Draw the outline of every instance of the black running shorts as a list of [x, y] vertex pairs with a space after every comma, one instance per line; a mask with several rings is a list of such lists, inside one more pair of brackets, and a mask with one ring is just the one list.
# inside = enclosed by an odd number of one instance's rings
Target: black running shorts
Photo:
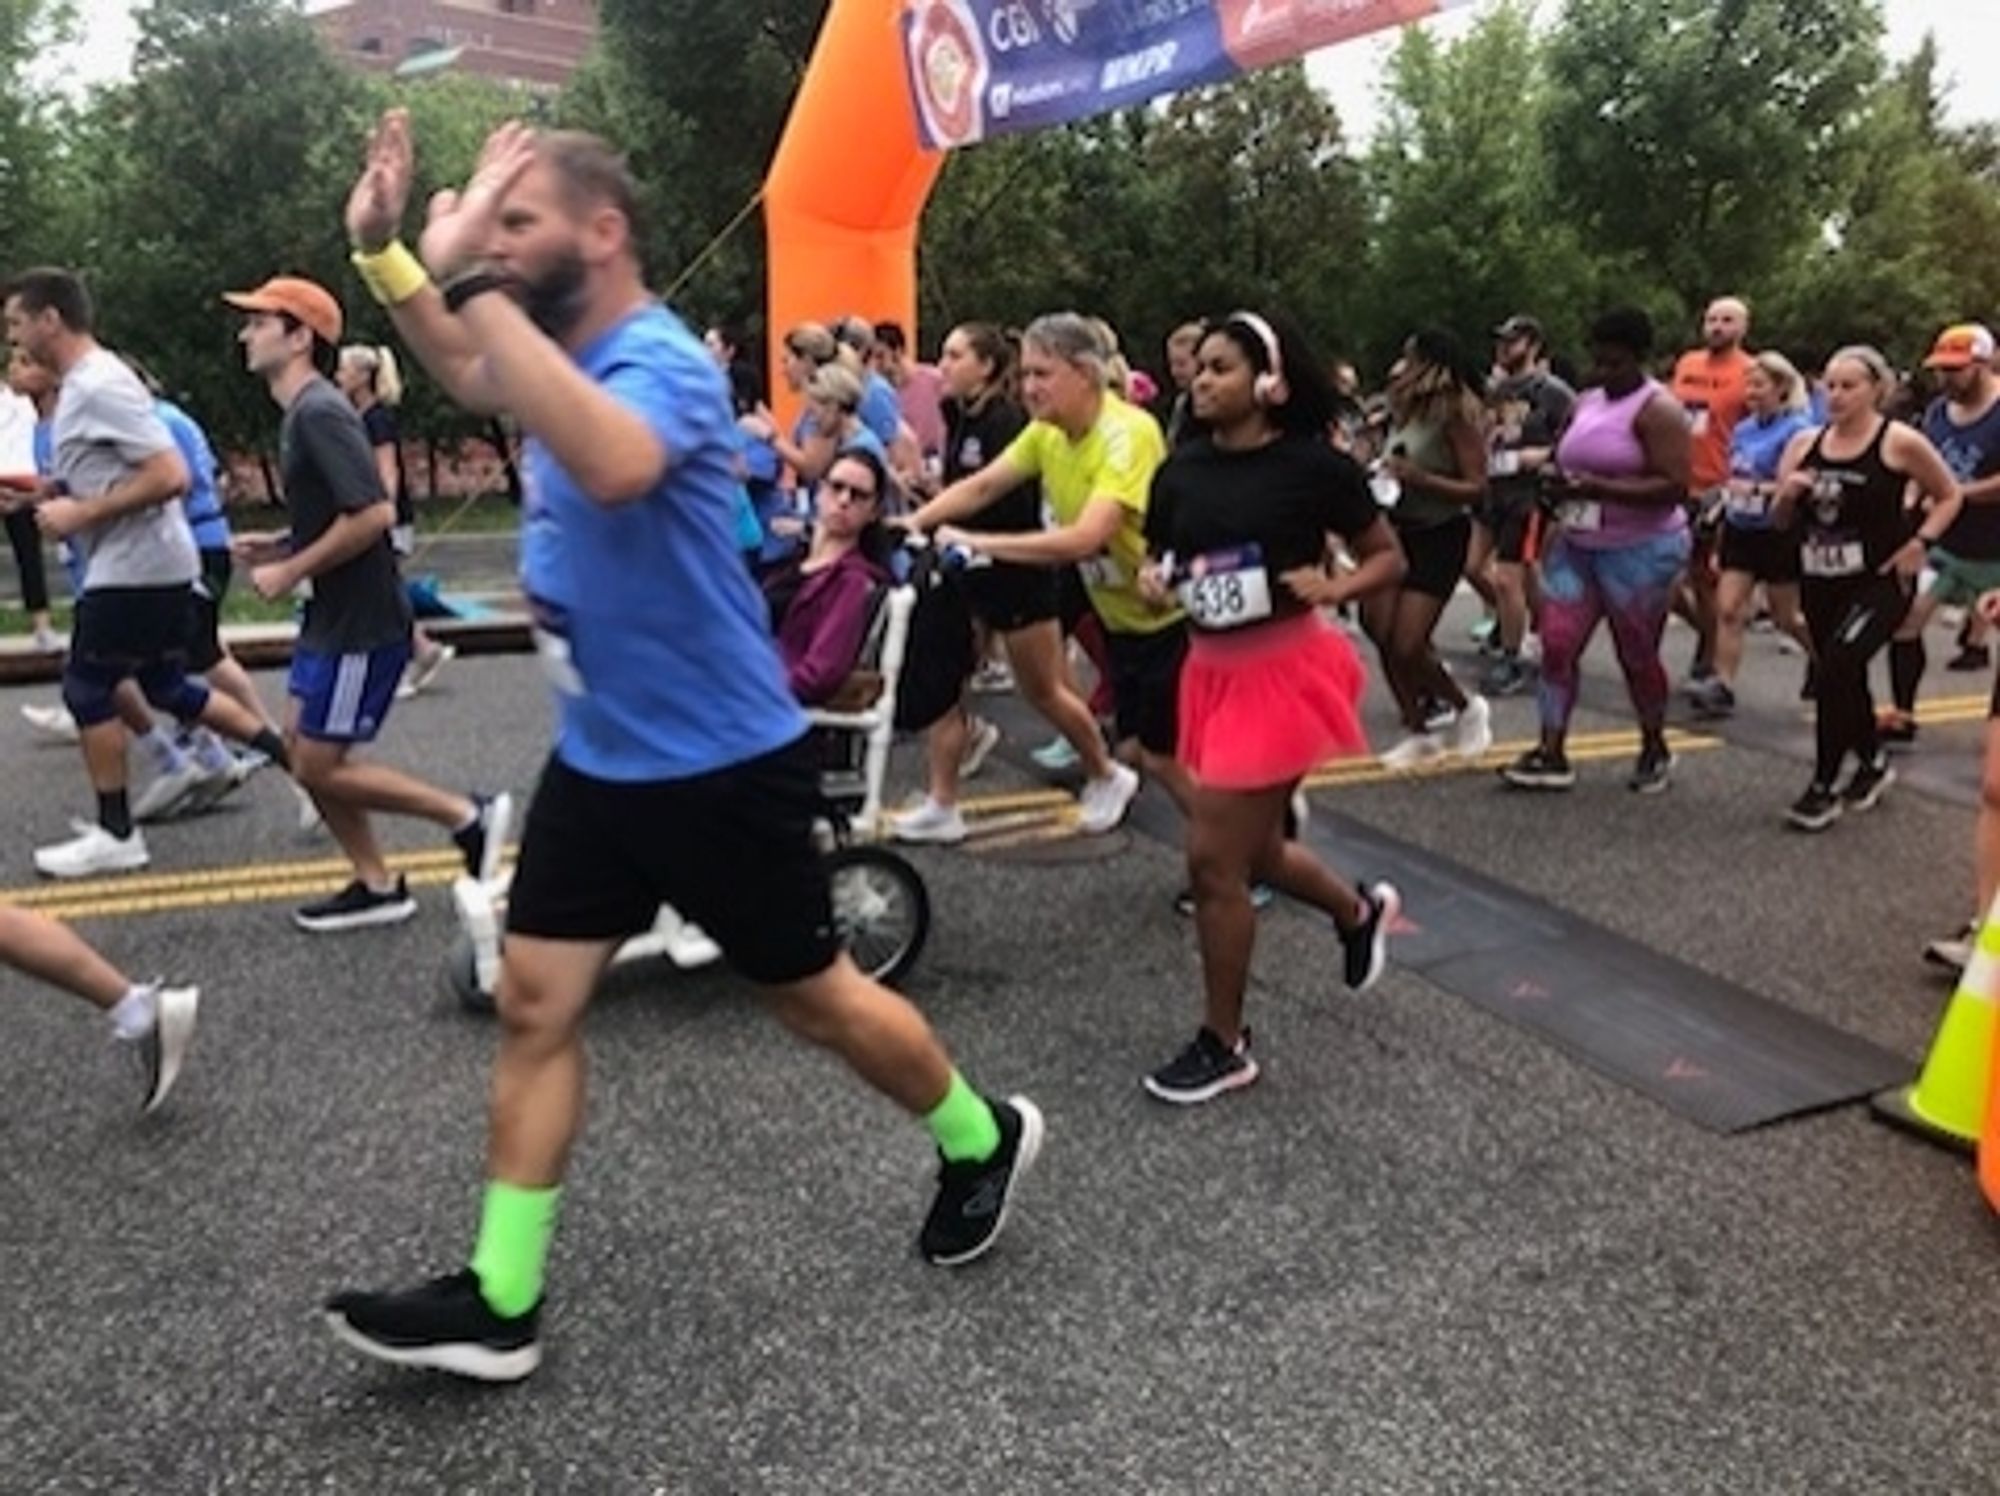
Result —
[[1408, 565], [1401, 589], [1446, 601], [1452, 597], [1465, 570], [1471, 538], [1470, 516], [1458, 516], [1439, 524], [1420, 528], [1396, 526], [1396, 532], [1406, 555]]
[[769, 985], [801, 980], [826, 971], [840, 952], [815, 825], [824, 812], [810, 736], [776, 752], [692, 779], [623, 784], [585, 776], [551, 755], [531, 804], [508, 903], [507, 928], [513, 935], [567, 941], [619, 940], [651, 929], [661, 904], [669, 905], [713, 939], [733, 968], [752, 982]]
[[1181, 670], [1189, 647], [1189, 625], [1183, 620], [1151, 634], [1120, 634], [1105, 630], [1116, 721], [1115, 734], [1117, 741], [1137, 740], [1145, 751], [1171, 758], [1178, 748], [1178, 701]]

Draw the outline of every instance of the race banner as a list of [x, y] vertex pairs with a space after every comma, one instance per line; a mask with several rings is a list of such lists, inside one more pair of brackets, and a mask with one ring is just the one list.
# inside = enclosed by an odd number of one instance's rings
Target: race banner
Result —
[[907, 0], [903, 17], [905, 59], [923, 143], [938, 151], [968, 145], [992, 135], [1036, 130], [1134, 104], [1160, 94], [1225, 80], [1330, 45], [1428, 18], [1472, 0]]

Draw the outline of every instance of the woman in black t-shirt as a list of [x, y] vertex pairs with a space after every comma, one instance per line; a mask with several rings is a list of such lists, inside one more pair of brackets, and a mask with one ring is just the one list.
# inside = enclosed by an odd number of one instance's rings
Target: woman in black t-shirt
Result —
[[[1154, 478], [1145, 529], [1154, 561], [1141, 585], [1159, 603], [1176, 591], [1194, 630], [1179, 686], [1179, 758], [1197, 784], [1186, 842], [1205, 983], [1205, 1021], [1188, 1049], [1145, 1081], [1152, 1095], [1188, 1105], [1252, 1083], [1258, 1073], [1241, 1020], [1255, 925], [1250, 883], [1258, 880], [1330, 914], [1346, 947], [1345, 981], [1359, 991], [1379, 978], [1400, 898], [1386, 882], [1357, 891], [1284, 831], [1287, 808], [1307, 773], [1329, 758], [1367, 751], [1359, 713], [1366, 672], [1352, 644], [1318, 612], [1396, 586], [1407, 566], [1400, 545], [1374, 502], [1362, 469], [1325, 439], [1335, 408], [1318, 360], [1298, 338], [1249, 312], [1210, 325], [1199, 346], [1191, 410], [1208, 434], [1176, 451]], [[1359, 565], [1344, 576], [1329, 570], [1330, 539], [1343, 541]]]

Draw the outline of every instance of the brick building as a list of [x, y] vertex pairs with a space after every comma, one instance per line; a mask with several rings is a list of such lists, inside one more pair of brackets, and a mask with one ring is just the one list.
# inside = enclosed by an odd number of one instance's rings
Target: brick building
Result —
[[597, 20], [596, 0], [346, 0], [311, 10], [308, 16], [335, 53], [357, 66], [377, 71], [420, 70], [429, 62], [474, 74], [551, 88], [565, 83], [594, 39]]

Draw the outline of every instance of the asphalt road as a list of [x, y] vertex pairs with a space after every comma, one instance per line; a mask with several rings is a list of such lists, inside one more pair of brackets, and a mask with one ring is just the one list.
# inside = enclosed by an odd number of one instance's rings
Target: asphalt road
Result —
[[[476, 1391], [377, 1369], [334, 1346], [313, 1312], [328, 1289], [456, 1267], [475, 1219], [488, 1029], [439, 990], [452, 919], [435, 883], [411, 926], [329, 939], [294, 932], [284, 899], [328, 849], [299, 839], [284, 787], [260, 782], [223, 813], [154, 833], [154, 883], [53, 897], [118, 961], [204, 983], [203, 1027], [182, 1089], [146, 1124], [88, 1011], [9, 977], [0, 1087], [0, 1485], [7, 1492], [935, 1492], [1797, 1492], [1992, 1489], [2000, 1454], [1989, 1390], [2000, 1378], [2000, 1239], [1964, 1164], [1843, 1109], [1724, 1140], [1698, 1129], [1404, 972], [1358, 1000], [1339, 990], [1332, 937], [1297, 910], [1265, 917], [1252, 1001], [1265, 1082], [1204, 1110], [1160, 1108], [1137, 1082], [1191, 1032], [1199, 980], [1190, 928], [1171, 912], [1175, 850], [1138, 830], [1092, 845], [920, 854], [939, 922], [910, 988], [978, 1083], [1037, 1097], [1051, 1140], [999, 1252], [961, 1275], [925, 1268], [912, 1249], [933, 1166], [922, 1132], [780, 1032], [727, 976], [621, 972], [593, 1014], [591, 1118], [565, 1201], [543, 1371], [518, 1390]], [[1805, 779], [1796, 663], [1755, 639], [1744, 716], [1655, 800], [1626, 793], [1620, 763], [1596, 763], [1566, 801], [1507, 795], [1485, 773], [1347, 786], [1320, 801], [1663, 952], [1918, 1057], [1947, 994], [1916, 952], [1965, 914], [1978, 719], [1928, 728], [1911, 777], [1874, 815], [1805, 839], [1778, 822]], [[530, 787], [549, 723], [533, 666], [517, 659], [454, 664], [436, 695], [398, 709], [379, 755], [450, 783]], [[31, 743], [15, 707], [43, 692], [0, 696], [0, 753], [10, 767], [0, 884], [30, 885], [29, 850], [87, 807], [75, 751]], [[1610, 662], [1600, 654], [1579, 733], [1628, 728]], [[1014, 742], [981, 791], [1033, 787]], [[443, 846], [428, 828], [391, 827], [390, 840], [415, 855]], [[1937, 696], [1984, 698], [1984, 679], [1934, 675]], [[1531, 703], [1500, 704], [1502, 738], [1529, 735]]]

